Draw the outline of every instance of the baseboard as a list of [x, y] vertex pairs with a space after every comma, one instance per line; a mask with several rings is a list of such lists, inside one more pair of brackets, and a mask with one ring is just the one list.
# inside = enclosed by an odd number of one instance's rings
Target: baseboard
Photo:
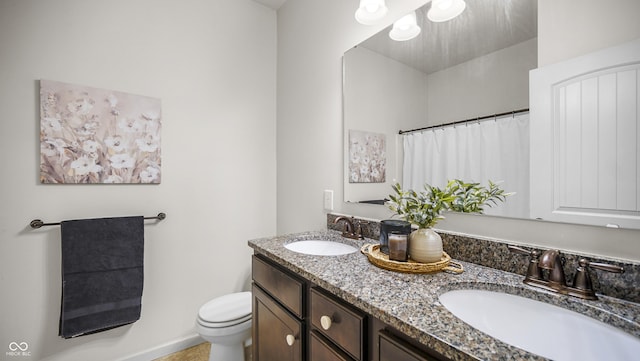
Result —
[[116, 361], [150, 361], [185, 349], [199, 344], [205, 342], [198, 334], [196, 334], [158, 346], [124, 358], [119, 359]]

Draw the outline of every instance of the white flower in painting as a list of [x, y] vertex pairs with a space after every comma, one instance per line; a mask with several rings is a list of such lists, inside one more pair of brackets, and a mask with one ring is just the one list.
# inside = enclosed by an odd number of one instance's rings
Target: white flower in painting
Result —
[[379, 170], [374, 168], [375, 169], [372, 169], [370, 174], [371, 176], [374, 180], [378, 180], [380, 177], [381, 176]]
[[90, 153], [95, 153], [100, 148], [100, 144], [98, 142], [91, 140], [87, 140], [83, 143], [83, 147], [82, 148], [85, 152]]
[[141, 181], [144, 183], [150, 183], [156, 179], [158, 178], [159, 173], [159, 169], [152, 167], [147, 167], [146, 170], [142, 171], [140, 174]]
[[123, 183], [124, 181], [122, 177], [117, 175], [110, 175], [102, 182], [105, 183]]
[[113, 94], [109, 94], [105, 100], [109, 103], [110, 107], [113, 108], [118, 104], [118, 100], [116, 96]]
[[150, 110], [149, 111], [143, 112], [141, 115], [142, 118], [146, 120], [151, 121], [159, 119], [159, 115], [156, 111]]
[[45, 130], [59, 131], [62, 129], [61, 122], [59, 118], [55, 117], [47, 117], [43, 118], [42, 128], [47, 129]]
[[111, 149], [117, 152], [121, 152], [125, 150], [126, 149], [125, 144], [122, 138], [122, 137], [116, 135], [116, 136], [111, 137], [107, 137], [104, 141], [107, 146]]
[[132, 133], [141, 132], [144, 128], [144, 126], [140, 121], [136, 120], [129, 119], [122, 117], [118, 123], [119, 128], [123, 130], [128, 133]]
[[82, 98], [81, 99], [77, 99], [67, 104], [67, 108], [71, 113], [78, 114], [87, 114], [92, 110], [94, 102], [92, 99]]
[[71, 167], [74, 171], [76, 175], [85, 175], [89, 173], [97, 173], [102, 171], [102, 167], [96, 164], [94, 159], [92, 159], [86, 156], [83, 156], [71, 162]]
[[136, 143], [138, 147], [141, 151], [148, 152], [154, 152], [158, 149], [159, 145], [157, 140], [155, 136], [151, 135], [147, 135], [144, 139], [136, 139]]
[[78, 129], [76, 131], [77, 134], [87, 136], [94, 135], [99, 127], [99, 123], [98, 123], [94, 121], [90, 121], [85, 123]]
[[110, 157], [111, 165], [114, 168], [119, 169], [126, 168], [130, 168], [134, 167], [135, 163], [135, 159], [129, 155], [127, 154], [116, 154]]
[[62, 153], [63, 149], [66, 145], [65, 141], [61, 139], [55, 139], [53, 140], [47, 140], [41, 143], [41, 153], [47, 156], [54, 156]]

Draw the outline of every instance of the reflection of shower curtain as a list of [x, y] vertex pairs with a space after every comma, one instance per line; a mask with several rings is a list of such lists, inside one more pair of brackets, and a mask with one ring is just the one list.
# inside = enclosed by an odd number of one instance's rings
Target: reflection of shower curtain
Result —
[[478, 122], [474, 122], [423, 131], [404, 135], [403, 189], [422, 190], [425, 183], [436, 186], [443, 187], [449, 179], [457, 178], [469, 182], [480, 182], [486, 186], [488, 180], [495, 182], [502, 181], [501, 187], [507, 191], [517, 193], [507, 198], [507, 202], [494, 207], [485, 209], [485, 214], [522, 218], [529, 218], [529, 112]]

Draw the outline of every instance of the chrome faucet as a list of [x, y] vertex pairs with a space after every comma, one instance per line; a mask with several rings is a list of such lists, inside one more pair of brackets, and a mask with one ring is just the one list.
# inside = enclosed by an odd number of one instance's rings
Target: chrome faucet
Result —
[[[344, 221], [344, 228], [342, 234], [343, 237], [354, 239], [364, 239], [362, 233], [362, 229], [360, 223], [354, 220], [353, 216], [351, 218], [344, 216], [340, 216], [335, 219], [333, 223], [336, 224], [340, 222], [340, 221]], [[354, 226], [354, 221], [356, 222]]]
[[[547, 250], [540, 254], [540, 252], [535, 250], [530, 251], [516, 246], [507, 245], [511, 252], [528, 255], [531, 257], [527, 273], [523, 282], [526, 284], [562, 294], [593, 300], [597, 299], [594, 291], [589, 273], [589, 267], [610, 272], [619, 273], [624, 273], [624, 268], [609, 264], [590, 262], [583, 258], [579, 260], [577, 269], [571, 286], [567, 284], [563, 266], [564, 259], [559, 250]], [[547, 276], [545, 280], [542, 270], [547, 270]]]

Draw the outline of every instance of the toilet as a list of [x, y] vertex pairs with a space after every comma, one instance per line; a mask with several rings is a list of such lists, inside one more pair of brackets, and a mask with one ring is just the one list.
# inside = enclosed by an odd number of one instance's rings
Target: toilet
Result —
[[252, 299], [251, 292], [240, 292], [222, 296], [209, 301], [200, 308], [197, 316], [196, 327], [199, 334], [203, 339], [211, 343], [211, 347], [209, 361], [244, 361], [244, 350], [245, 342], [250, 342], [251, 336], [252, 314]]

